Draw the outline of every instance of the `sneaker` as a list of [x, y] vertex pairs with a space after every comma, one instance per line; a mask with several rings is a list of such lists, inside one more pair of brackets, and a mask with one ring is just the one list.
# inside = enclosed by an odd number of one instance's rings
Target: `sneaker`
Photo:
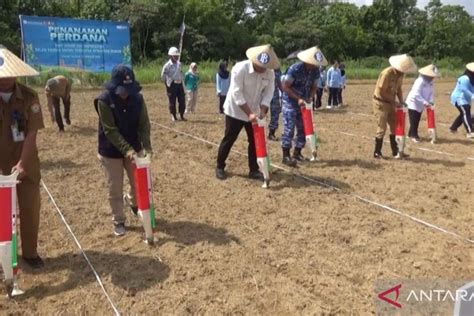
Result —
[[328, 105], [327, 104], [326, 109], [332, 109], [332, 106]]
[[114, 224], [114, 234], [117, 236], [121, 236], [125, 235], [126, 232], [125, 225], [124, 223], [117, 223], [119, 224]]
[[374, 153], [374, 158], [376, 159], [380, 159], [378, 160], [383, 159], [384, 159], [383, 155], [381, 153], [375, 152]]
[[225, 169], [216, 168], [215, 173], [217, 179], [221, 180], [225, 180], [226, 178], [226, 174], [224, 170]]
[[474, 138], [474, 133], [469, 133], [465, 136], [468, 138]]
[[40, 269], [44, 267], [44, 263], [40, 256], [38, 255], [37, 257], [33, 258], [23, 258], [23, 259], [31, 268], [36, 270]]
[[249, 178], [252, 179], [259, 180], [263, 181], [264, 180], [264, 176], [263, 173], [262, 173], [258, 170], [254, 171], [250, 171], [249, 174]]
[[171, 121], [173, 122], [177, 121], [177, 117], [175, 115], [171, 115]]
[[403, 159], [411, 157], [409, 155], [409, 154], [404, 153], [400, 152], [398, 152], [398, 154], [393, 157], [396, 159]]
[[420, 138], [418, 137], [412, 137], [410, 138], [412, 142], [417, 143], [421, 142], [420, 141]]

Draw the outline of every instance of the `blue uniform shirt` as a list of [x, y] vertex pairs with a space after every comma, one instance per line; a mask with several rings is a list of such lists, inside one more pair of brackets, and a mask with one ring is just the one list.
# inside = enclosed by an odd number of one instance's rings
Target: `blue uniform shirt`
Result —
[[[320, 76], [319, 69], [317, 68], [310, 70], [306, 70], [303, 61], [298, 63], [294, 64], [289, 67], [285, 76], [285, 81], [291, 83], [290, 85], [300, 98], [307, 100], [311, 97], [310, 96], [311, 88], [316, 85], [318, 80]], [[282, 97], [283, 103], [287, 103], [297, 107], [297, 100], [290, 98], [286, 92], [284, 92]]]
[[470, 105], [471, 101], [474, 97], [474, 85], [472, 85], [467, 75], [462, 75], [464, 76], [459, 77], [455, 88], [451, 95], [451, 103], [454, 105], [462, 106], [463, 105]]

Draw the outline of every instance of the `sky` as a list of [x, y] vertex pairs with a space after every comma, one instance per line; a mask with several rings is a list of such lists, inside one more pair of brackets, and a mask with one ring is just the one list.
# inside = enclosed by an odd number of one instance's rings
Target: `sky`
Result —
[[[442, 4], [447, 5], [459, 5], [464, 6], [467, 12], [474, 16], [474, 0], [441, 0]], [[363, 5], [370, 5], [372, 4], [372, 0], [350, 0], [347, 2], [351, 2], [356, 4], [360, 6]], [[418, 0], [417, 2], [417, 6], [422, 9], [428, 4], [429, 0]]]

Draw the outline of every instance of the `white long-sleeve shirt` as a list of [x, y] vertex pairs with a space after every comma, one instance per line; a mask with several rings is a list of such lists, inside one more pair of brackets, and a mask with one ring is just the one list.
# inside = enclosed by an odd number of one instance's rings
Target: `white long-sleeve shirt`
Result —
[[274, 71], [269, 69], [262, 73], [259, 73], [254, 70], [252, 62], [248, 60], [236, 63], [232, 69], [231, 74], [231, 80], [229, 90], [224, 105], [224, 113], [229, 116], [247, 122], [249, 121], [247, 114], [240, 107], [246, 103], [254, 114], [259, 115], [260, 113], [260, 105], [269, 107], [273, 96], [274, 88]]
[[406, 99], [406, 102], [408, 106], [408, 109], [416, 110], [418, 112], [423, 112], [424, 106], [428, 104], [433, 103], [433, 94], [434, 96], [433, 82], [425, 79], [420, 75], [415, 81]]

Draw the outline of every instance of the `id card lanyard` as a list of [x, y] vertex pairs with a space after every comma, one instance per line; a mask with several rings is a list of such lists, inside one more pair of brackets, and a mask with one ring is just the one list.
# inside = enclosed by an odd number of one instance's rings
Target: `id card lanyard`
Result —
[[12, 121], [11, 130], [14, 143], [15, 142], [21, 142], [25, 140], [24, 134], [23, 127], [21, 123], [21, 114], [16, 110], [14, 110], [12, 114]]

